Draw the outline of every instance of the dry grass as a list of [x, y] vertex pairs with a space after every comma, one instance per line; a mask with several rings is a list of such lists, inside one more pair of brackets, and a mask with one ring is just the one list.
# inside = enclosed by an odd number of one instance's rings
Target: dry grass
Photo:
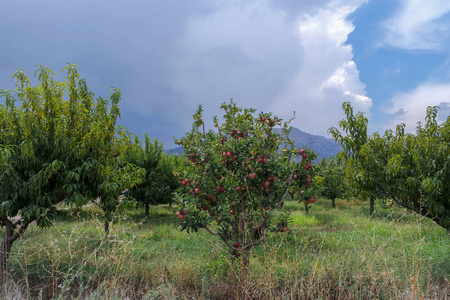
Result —
[[241, 282], [239, 261], [231, 259], [223, 248], [221, 242], [205, 233], [187, 234], [178, 230], [177, 221], [168, 207], [155, 207], [150, 218], [145, 219], [141, 211], [131, 211], [114, 224], [109, 238], [104, 238], [102, 222], [95, 217], [99, 212], [92, 208], [83, 212], [81, 219], [68, 216], [45, 231], [32, 227], [13, 247], [10, 265], [10, 282], [2, 288], [2, 299], [450, 299], [450, 238], [445, 231], [424, 219], [401, 211], [384, 210], [381, 206], [373, 219], [362, 214], [360, 206], [339, 201], [340, 208], [332, 211], [327, 202], [316, 205], [307, 216], [297, 202], [290, 202], [285, 206], [291, 210], [292, 222], [288, 233], [272, 233], [263, 246], [255, 248], [252, 253], [250, 275], [245, 282]]

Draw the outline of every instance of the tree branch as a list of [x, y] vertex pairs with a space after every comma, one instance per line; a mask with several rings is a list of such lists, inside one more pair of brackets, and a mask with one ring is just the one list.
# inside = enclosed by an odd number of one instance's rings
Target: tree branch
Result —
[[264, 210], [262, 206], [262, 190], [261, 188], [258, 198], [259, 203], [258, 201], [258, 203], [261, 216], [265, 219], [269, 218], [267, 217], [269, 216], [264, 214]]
[[220, 233], [218, 232], [212, 232], [207, 226], [203, 227], [212, 235], [217, 235]]
[[255, 242], [253, 242], [253, 237], [250, 242], [250, 243], [239, 249], [242, 251], [246, 250], [247, 249], [257, 245], [262, 242], [265, 238], [268, 232], [269, 228], [267, 227], [264, 231], [259, 239]]
[[21, 236], [24, 232], [30, 223], [29, 222], [27, 223], [22, 224], [15, 234], [8, 239], [11, 243], [13, 242]]
[[289, 180], [287, 189], [282, 198], [279, 202], [275, 204], [275, 207], [277, 207], [281, 205], [282, 204], [289, 193], [291, 184], [292, 184], [293, 177], [294, 173], [296, 170], [294, 170], [296, 169], [292, 170]]
[[8, 225], [12, 227], [14, 227], [12, 222], [6, 217], [1, 217], [0, 220], [1, 221], [3, 226], [8, 226]]
[[390, 193], [386, 192], [384, 192], [384, 193], [392, 198], [395, 203], [422, 216], [426, 217], [432, 220], [437, 224], [440, 226], [442, 226], [441, 222], [439, 218], [431, 215], [431, 214], [423, 204], [416, 200], [413, 200], [413, 206], [410, 205], [405, 202], [398, 200], [395, 196]]

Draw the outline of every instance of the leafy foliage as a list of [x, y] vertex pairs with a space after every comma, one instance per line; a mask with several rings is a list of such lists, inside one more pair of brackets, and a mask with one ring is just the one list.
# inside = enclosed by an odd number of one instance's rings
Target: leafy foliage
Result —
[[369, 166], [373, 161], [368, 160], [363, 156], [362, 149], [364, 145], [368, 142], [371, 137], [368, 136], [367, 131], [368, 120], [361, 111], [355, 115], [351, 106], [347, 101], [343, 105], [343, 109], [346, 115], [346, 119], [339, 121], [339, 125], [345, 134], [341, 134], [337, 128], [332, 127], [329, 130], [333, 137], [341, 146], [344, 150], [345, 159], [349, 167], [346, 171], [346, 175], [350, 185], [358, 191], [361, 198], [374, 198], [377, 194], [376, 185], [379, 181], [375, 173], [378, 168], [373, 168]]
[[269, 229], [274, 209], [281, 206], [294, 181], [306, 187], [308, 180], [307, 174], [312, 171], [312, 166], [305, 156], [298, 164], [293, 158], [299, 154], [287, 137], [289, 122], [285, 122], [281, 131], [275, 131], [274, 127], [281, 124], [282, 120], [267, 113], [261, 113], [257, 116], [253, 115], [257, 110], [239, 108], [232, 101], [228, 104], [223, 103], [221, 107], [225, 112], [223, 124], [219, 124], [218, 118], [214, 117], [214, 127], [218, 129], [206, 131], [202, 116], [201, 105], [194, 115], [194, 122], [191, 131], [176, 142], [185, 149], [185, 157], [190, 163], [190, 168], [186, 170], [182, 179], [182, 209], [177, 213], [179, 218], [183, 220], [181, 228], [196, 231], [203, 227], [210, 233], [219, 236], [234, 254], [244, 253], [243, 265], [248, 264], [245, 255], [254, 246], [263, 241]]
[[341, 156], [331, 157], [322, 159], [319, 164], [316, 172], [315, 179], [316, 185], [321, 195], [332, 200], [332, 205], [335, 209], [335, 198], [342, 197], [348, 194], [348, 188], [346, 183], [345, 170], [346, 165]]
[[425, 127], [419, 123], [416, 129], [416, 134], [405, 134], [403, 124], [398, 126], [396, 132], [387, 131], [384, 137], [388, 158], [385, 173], [387, 187], [383, 191], [398, 204], [409, 209], [434, 220], [438, 224], [450, 230], [450, 171], [449, 167], [450, 159], [450, 116], [440, 125], [437, 121], [437, 107], [427, 107]]
[[148, 209], [149, 205], [155, 205], [169, 203], [172, 201], [174, 191], [179, 187], [178, 183], [174, 175], [174, 163], [175, 157], [170, 156], [163, 151], [163, 144], [156, 139], [151, 139], [146, 133], [144, 136], [144, 147], [142, 147], [142, 142], [136, 137], [133, 145], [125, 154], [125, 159], [129, 162], [137, 166], [146, 170], [145, 179], [139, 184], [128, 190], [127, 195], [134, 198], [139, 202], [145, 205], [146, 209], [146, 214], [148, 217]]
[[[80, 206], [88, 200], [100, 197], [105, 200], [107, 195], [118, 189], [124, 188], [136, 180], [135, 172], [129, 167], [119, 170], [115, 169], [114, 154], [121, 150], [123, 143], [116, 121], [120, 114], [119, 103], [122, 92], [113, 88], [108, 100], [101, 97], [94, 99], [94, 93], [90, 91], [84, 79], [80, 79], [76, 65], [69, 65], [62, 70], [66, 72], [66, 81], [61, 82], [54, 79], [55, 73], [48, 68], [39, 67], [36, 73], [39, 82], [36, 86], [32, 86], [29, 78], [21, 71], [17, 71], [12, 78], [16, 80], [17, 89], [8, 91], [2, 89], [1, 96], [5, 97], [5, 105], [0, 105], [0, 192], [0, 224], [6, 227], [5, 237], [3, 241], [2, 266], [4, 271], [12, 242], [17, 239], [31, 222], [36, 220], [38, 226], [43, 227], [50, 225], [50, 221], [58, 214], [55, 205], [61, 202]], [[128, 179], [124, 185], [124, 179]]]
[[405, 133], [404, 124], [398, 125], [396, 131], [387, 130], [383, 136], [377, 133], [367, 138], [367, 120], [359, 112], [358, 117], [354, 117], [350, 104], [344, 103], [344, 109], [347, 114], [347, 120], [340, 121], [340, 125], [348, 135], [344, 137], [336, 128], [329, 129], [335, 139], [342, 144], [346, 150], [350, 177], [354, 178], [353, 183], [362, 195], [375, 195], [389, 198], [399, 205], [431, 219], [444, 228], [450, 229], [450, 173], [448, 165], [450, 160], [450, 117], [440, 125], [437, 121], [437, 107], [428, 107], [424, 127], [419, 122], [415, 134]]

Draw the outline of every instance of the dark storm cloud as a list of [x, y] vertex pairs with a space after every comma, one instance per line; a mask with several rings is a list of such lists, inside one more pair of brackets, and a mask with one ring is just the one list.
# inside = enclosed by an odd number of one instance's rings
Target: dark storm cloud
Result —
[[44, 1], [12, 2], [3, 3], [1, 9], [5, 13], [0, 19], [1, 37], [4, 42], [0, 50], [3, 69], [29, 68], [34, 69], [34, 65], [39, 64], [52, 67], [59, 71], [67, 61], [80, 65], [85, 74], [92, 73], [103, 80], [106, 86], [121, 84], [132, 87], [134, 81], [144, 77], [151, 85], [164, 79], [166, 66], [173, 54], [173, 44], [177, 37], [181, 36], [188, 20], [197, 14], [208, 12], [207, 2], [197, 1], [198, 5], [193, 5], [188, 1], [135, 1], [131, 2], [119, 1]]
[[127, 122], [125, 113], [123, 123], [129, 123], [139, 131], [152, 131], [153, 127], [160, 129], [160, 123], [164, 117], [148, 117], [158, 113], [163, 108], [167, 109], [166, 101], [179, 97], [168, 81], [169, 71], [167, 67], [172, 59], [178, 55], [175, 50], [174, 44], [183, 34], [189, 20], [197, 15], [208, 13], [212, 8], [209, 1], [86, 1], [6, 1], [0, 4], [0, 8], [3, 13], [0, 19], [0, 36], [2, 43], [0, 50], [0, 76], [1, 88], [12, 88], [11, 77], [15, 69], [26, 69], [28, 76], [32, 77], [36, 65], [42, 65], [51, 68], [58, 74], [67, 62], [80, 65], [82, 76], [87, 78], [88, 84], [98, 94], [107, 95], [111, 86], [121, 88], [124, 94], [122, 105], [124, 111], [138, 111], [143, 123]]
[[438, 106], [439, 106], [438, 115], [438, 120], [441, 122], [445, 121], [450, 115], [450, 102], [440, 102]]
[[[219, 103], [234, 98], [239, 105], [267, 111], [274, 107], [284, 113], [283, 106], [277, 103], [281, 93], [284, 103], [292, 103], [295, 110], [301, 102], [309, 101], [309, 106], [319, 101], [328, 103], [320, 93], [313, 102], [301, 94], [306, 90], [319, 90], [332, 74], [351, 59], [351, 49], [336, 43], [329, 34], [300, 37], [299, 19], [305, 27], [324, 32], [322, 14], [336, 24], [344, 42], [350, 30], [343, 19], [364, 0], [318, 1], [228, 0], [100, 1], [85, 0], [77, 1], [44, 0], [40, 1], [3, 1], [0, 6], [3, 13], [0, 19], [0, 88], [12, 88], [11, 77], [15, 69], [26, 69], [29, 76], [33, 76], [35, 65], [44, 65], [58, 73], [69, 62], [80, 66], [82, 75], [96, 95], [107, 96], [112, 85], [123, 91], [121, 124], [137, 134], [148, 132], [151, 137], [159, 136], [165, 143], [172, 143], [171, 135], [179, 137], [189, 129], [192, 115], [198, 104], [203, 104], [208, 118], [218, 113]], [[305, 49], [314, 54], [316, 45], [324, 53], [318, 62], [329, 67], [316, 67], [316, 60], [304, 58]], [[335, 96], [344, 92], [349, 95], [361, 93], [360, 85], [352, 83], [349, 87], [337, 86]], [[308, 68], [307, 76], [297, 76], [306, 63]], [[325, 132], [328, 125], [323, 123], [324, 128], [313, 128]], [[336, 49], [346, 55], [332, 54]], [[352, 74], [356, 74], [356, 67], [352, 67]], [[291, 116], [290, 107], [287, 116]]]

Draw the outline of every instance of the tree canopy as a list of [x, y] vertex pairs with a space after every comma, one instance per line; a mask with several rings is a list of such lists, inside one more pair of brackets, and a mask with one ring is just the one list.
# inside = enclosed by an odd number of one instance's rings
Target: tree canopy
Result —
[[[267, 113], [262, 112], [255, 116], [256, 110], [240, 108], [233, 101], [221, 104], [224, 112], [223, 123], [219, 123], [218, 118], [214, 118], [214, 130], [205, 131], [201, 105], [193, 117], [194, 120], [191, 131], [176, 142], [185, 149], [185, 158], [190, 165], [181, 178], [182, 192], [182, 207], [177, 216], [183, 220], [181, 228], [196, 231], [203, 227], [210, 233], [219, 236], [233, 254], [237, 256], [242, 255], [243, 271], [247, 268], [250, 249], [263, 241], [269, 231], [274, 209], [282, 205], [294, 181], [306, 187], [308, 183], [308, 173], [312, 170], [311, 159], [305, 152], [300, 162], [296, 162], [294, 158], [299, 152], [288, 139], [289, 123]], [[283, 129], [279, 131], [273, 129], [280, 125]]]
[[405, 133], [405, 124], [397, 125], [396, 131], [387, 130], [382, 137], [378, 132], [367, 137], [367, 119], [360, 113], [355, 116], [349, 103], [344, 103], [343, 108], [347, 115], [347, 120], [342, 120], [339, 124], [347, 135], [343, 135], [335, 128], [331, 128], [330, 131], [335, 139], [343, 146], [347, 154], [348, 172], [354, 186], [361, 195], [383, 197], [391, 199], [399, 205], [431, 219], [438, 224], [448, 230], [450, 225], [450, 116], [440, 125], [437, 120], [438, 107], [428, 107], [424, 126], [419, 122], [415, 133]]
[[137, 136], [133, 145], [125, 154], [125, 160], [130, 163], [146, 170], [146, 175], [142, 182], [134, 187], [128, 190], [127, 195], [131, 196], [137, 201], [145, 206], [146, 217], [149, 213], [149, 205], [154, 205], [171, 203], [174, 192], [179, 186], [174, 174], [174, 161], [176, 158], [166, 154], [163, 148], [163, 144], [156, 139], [151, 139], [146, 133], [144, 136], [144, 146]]
[[2, 248], [2, 270], [6, 270], [6, 264], [12, 243], [21, 236], [31, 222], [36, 221], [38, 226], [44, 227], [49, 225], [58, 212], [55, 205], [62, 202], [69, 204], [82, 205], [88, 200], [97, 198], [115, 190], [118, 180], [105, 180], [116, 176], [129, 178], [127, 185], [132, 185], [136, 177], [129, 168], [127, 174], [114, 172], [115, 154], [120, 152], [123, 144], [116, 121], [120, 115], [119, 102], [121, 98], [120, 90], [113, 88], [108, 99], [100, 97], [96, 98], [93, 92], [89, 90], [85, 80], [80, 78], [76, 65], [69, 65], [62, 70], [66, 73], [66, 81], [57, 81], [54, 71], [40, 66], [35, 73], [39, 82], [34, 87], [23, 71], [17, 71], [12, 78], [16, 80], [16, 90], [1, 90], [1, 96], [5, 98], [5, 103], [0, 106], [0, 224], [6, 227]]

